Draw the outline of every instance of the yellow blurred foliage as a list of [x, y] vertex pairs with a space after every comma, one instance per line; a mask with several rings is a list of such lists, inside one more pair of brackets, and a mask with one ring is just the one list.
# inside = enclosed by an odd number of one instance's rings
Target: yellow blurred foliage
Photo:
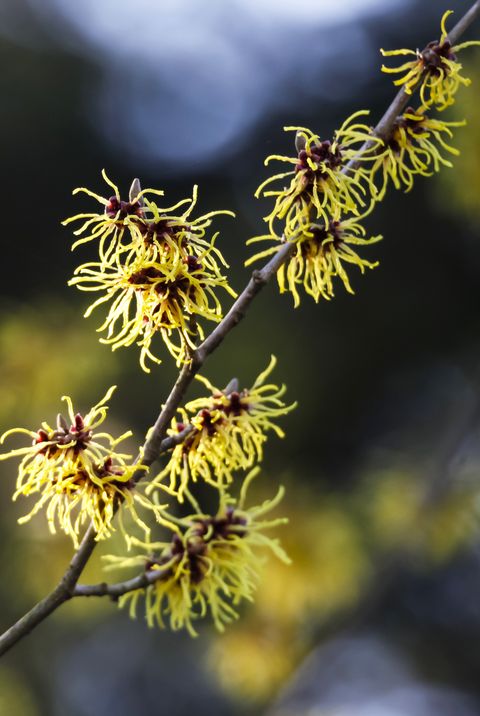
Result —
[[340, 610], [356, 602], [362, 583], [368, 573], [368, 560], [363, 548], [360, 530], [346, 510], [336, 504], [338, 497], [319, 497], [319, 504], [309, 510], [306, 504], [286, 505], [290, 523], [281, 535], [283, 545], [292, 560], [292, 565], [277, 564], [272, 560], [268, 562], [262, 575], [262, 583], [257, 596], [255, 609], [264, 621], [272, 618], [285, 624], [301, 624], [313, 614], [317, 620], [327, 618], [334, 611]]
[[63, 393], [74, 394], [85, 393], [95, 398], [97, 385], [106, 381], [111, 384], [113, 375], [119, 371], [117, 357], [99, 343], [96, 336], [86, 324], [79, 319], [78, 310], [57, 302], [40, 303], [35, 306], [20, 306], [14, 310], [0, 316], [0, 362], [2, 369], [0, 376], [0, 422], [2, 426], [10, 427], [15, 417], [28, 415], [35, 419], [40, 410], [42, 419], [51, 406], [57, 412], [60, 398]]
[[476, 513], [478, 498], [473, 489], [453, 490], [452, 486], [433, 500], [428, 500], [430, 474], [407, 468], [392, 468], [388, 470], [371, 470], [360, 476], [352, 492], [326, 494], [317, 489], [313, 499], [311, 492], [288, 489], [283, 511], [291, 522], [277, 533], [292, 560], [290, 567], [272, 559], [265, 564], [254, 604], [247, 608], [239, 623], [230, 627], [226, 634], [214, 637], [207, 660], [224, 688], [241, 700], [262, 702], [269, 699], [295, 669], [318, 638], [319, 629], [337, 616], [350, 613], [377, 583], [375, 564], [387, 553], [412, 555], [416, 566], [423, 569], [448, 559], [471, 543], [478, 533]]
[[36, 706], [28, 685], [16, 671], [2, 667], [0, 670], [0, 714], [4, 715], [25, 716], [39, 716], [40, 712]]
[[212, 642], [208, 656], [208, 664], [216, 674], [224, 688], [240, 699], [247, 701], [262, 701], [268, 699], [275, 689], [287, 679], [302, 656], [295, 644], [289, 643], [284, 631], [251, 618], [246, 621], [242, 618], [242, 623], [230, 628], [224, 635], [216, 637]]
[[418, 538], [417, 530], [418, 526], [417, 519], [422, 493], [422, 484], [419, 476], [405, 470], [388, 470], [368, 475], [359, 493], [359, 499], [365, 513], [366, 525], [374, 544], [378, 544], [380, 550], [389, 549], [400, 544], [404, 546], [411, 543], [415, 543]]
[[443, 562], [452, 557], [457, 552], [470, 544], [478, 535], [478, 493], [466, 490], [458, 493], [451, 494], [426, 512], [423, 526], [424, 544], [427, 557], [434, 563]]
[[270, 697], [294, 669], [309, 647], [313, 628], [335, 614], [355, 605], [369, 576], [370, 568], [368, 556], [364, 550], [361, 529], [347, 509], [341, 507], [342, 498], [337, 495], [323, 495], [319, 492], [316, 501], [306, 491], [301, 497], [298, 490], [285, 501], [283, 512], [289, 517], [289, 524], [277, 533], [292, 561], [291, 566], [270, 559], [264, 566], [255, 602], [242, 617], [241, 623], [230, 628], [227, 633], [214, 639], [209, 656], [209, 664], [216, 672], [225, 688], [243, 699], [262, 701]]

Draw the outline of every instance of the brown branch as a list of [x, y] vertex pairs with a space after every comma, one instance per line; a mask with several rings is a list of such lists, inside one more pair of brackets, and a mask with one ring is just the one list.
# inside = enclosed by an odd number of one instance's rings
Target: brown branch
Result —
[[461, 18], [448, 34], [448, 38], [454, 46], [460, 38], [474, 21], [480, 17], [480, 0], [477, 0]]
[[[142, 449], [142, 455], [137, 457], [137, 462], [141, 461], [143, 465], [150, 466], [161, 455], [165, 433], [194, 377], [203, 365], [208, 356], [219, 346], [234, 327], [241, 321], [255, 297], [287, 260], [294, 248], [294, 244], [285, 243], [261, 270], [255, 270], [246, 286], [222, 320], [193, 353], [191, 361], [183, 366], [175, 383]], [[0, 637], [0, 656], [4, 653], [45, 619], [62, 604], [74, 596], [86, 596], [89, 589], [89, 595], [109, 594], [109, 589], [119, 585], [75, 586], [96, 545], [95, 532], [91, 526], [87, 531], [77, 551], [74, 555], [59, 585], [45, 598]], [[412, 97], [402, 89], [397, 94], [373, 131], [378, 136], [384, 139], [388, 137], [393, 128], [395, 120]], [[461, 35], [480, 14], [480, 0], [476, 1], [448, 35], [452, 42], [456, 42]], [[139, 469], [134, 477], [137, 482], [144, 476], [144, 470]], [[143, 574], [129, 581], [139, 585]], [[351, 170], [351, 165], [346, 167], [346, 171]], [[167, 450], [173, 446], [169, 443]], [[129, 582], [118, 583], [124, 585]]]
[[108, 596], [113, 600], [117, 600], [121, 596], [129, 592], [148, 587], [156, 581], [168, 574], [169, 570], [154, 569], [127, 580], [112, 584], [108, 584], [104, 582], [92, 585], [77, 585], [74, 589], [71, 596], [76, 597], [80, 596], [85, 597], [95, 596], [99, 597]]

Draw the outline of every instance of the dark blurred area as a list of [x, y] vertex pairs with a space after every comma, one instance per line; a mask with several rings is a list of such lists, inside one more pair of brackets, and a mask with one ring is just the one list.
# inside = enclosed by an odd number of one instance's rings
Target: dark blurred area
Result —
[[[273, 284], [260, 295], [249, 314], [202, 370], [218, 386], [236, 376], [248, 386], [274, 353], [279, 358], [274, 380], [288, 384], [288, 397], [300, 406], [283, 420], [287, 438], [267, 442], [262, 496], [271, 496], [281, 481], [288, 492], [281, 509], [291, 521], [280, 535], [294, 564], [266, 564], [255, 605], [246, 606], [238, 622], [220, 636], [205, 624], [199, 638], [148, 629], [103, 600], [68, 603], [5, 657], [0, 667], [0, 716], [142, 716], [191, 714], [295, 716], [472, 716], [480, 712], [480, 563], [478, 517], [480, 494], [480, 296], [477, 289], [480, 270], [480, 49], [471, 48], [461, 58], [473, 87], [461, 91], [447, 119], [468, 119], [452, 141], [462, 154], [437, 177], [418, 180], [412, 193], [391, 192], [367, 222], [372, 231], [385, 237], [373, 250], [381, 266], [364, 276], [352, 274], [355, 297], [338, 288], [335, 300], [316, 305], [305, 295], [299, 308]], [[198, 213], [222, 208], [236, 211], [237, 218], [220, 217], [216, 222], [233, 287], [239, 291], [248, 279], [246, 238], [262, 233], [268, 203], [252, 198], [256, 186], [268, 175], [262, 161], [269, 153], [291, 154], [291, 135], [282, 132], [283, 125], [307, 126], [326, 137], [353, 111], [369, 107], [374, 125], [395, 93], [389, 77], [381, 74], [379, 48], [420, 47], [436, 36], [441, 14], [452, 5], [416, 0], [272, 1], [124, 0], [0, 0], [0, 20], [3, 267], [0, 338], [0, 431], [52, 419], [65, 392], [84, 408], [96, 402], [110, 384], [118, 384], [108, 426], [134, 430], [133, 452], [154, 420], [176, 374], [169, 356], [149, 375], [141, 373], [135, 348], [114, 352], [97, 342], [98, 317], [82, 319], [89, 298], [65, 284], [78, 264], [94, 258], [91, 243], [71, 254], [72, 235], [59, 221], [93, 206], [89, 199], [70, 196], [73, 188], [83, 185], [104, 195], [101, 168], [126, 192], [134, 176], [144, 185], [165, 189], [168, 204], [190, 195], [193, 184], [200, 184]], [[72, 552], [68, 539], [49, 535], [43, 514], [21, 527], [16, 522], [26, 505], [10, 502], [16, 466], [1, 462], [1, 623], [6, 628], [55, 585]], [[98, 554], [81, 581], [103, 580]], [[471, 4], [456, 1], [454, 22]], [[467, 37], [480, 37], [478, 26]]]

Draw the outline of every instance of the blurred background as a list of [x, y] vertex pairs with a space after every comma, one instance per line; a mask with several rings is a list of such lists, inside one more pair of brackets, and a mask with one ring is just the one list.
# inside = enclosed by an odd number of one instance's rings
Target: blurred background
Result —
[[[467, 127], [456, 130], [454, 143], [462, 152], [454, 167], [429, 180], [420, 178], [411, 194], [392, 192], [369, 219], [371, 231], [385, 236], [367, 255], [380, 260], [380, 267], [364, 276], [352, 274], [354, 298], [338, 286], [335, 301], [317, 304], [305, 297], [299, 310], [272, 283], [260, 296], [249, 314], [202, 371], [218, 386], [235, 375], [248, 386], [274, 353], [278, 358], [275, 381], [288, 383], [288, 397], [300, 407], [282, 421], [288, 438], [268, 441], [259, 500], [286, 484], [287, 496], [280, 511], [291, 519], [280, 535], [294, 563], [289, 568], [272, 561], [265, 565], [256, 603], [243, 608], [240, 620], [220, 636], [206, 623], [195, 641], [181, 633], [150, 631], [105, 600], [68, 603], [5, 657], [0, 664], [0, 713], [21, 716], [185, 716], [190, 713], [223, 716], [471, 716], [480, 712], [480, 447], [480, 296], [477, 288], [480, 269], [480, 50], [474, 48], [461, 55], [473, 87], [461, 91], [448, 119], [468, 119]], [[199, 214], [221, 207], [235, 210], [238, 219], [218, 218], [219, 246], [230, 264], [231, 285], [240, 290], [247, 280], [245, 239], [263, 232], [262, 219], [270, 204], [253, 199], [254, 188], [268, 175], [262, 163], [267, 153], [291, 153], [291, 135], [282, 133], [283, 125], [307, 125], [326, 138], [353, 110], [370, 107], [374, 124], [394, 95], [390, 79], [381, 73], [379, 48], [420, 47], [436, 36], [441, 14], [452, 5], [457, 19], [471, 4], [463, 1], [427, 3], [417, 0], [171, 0], [0, 0], [1, 111], [0, 124], [3, 196], [0, 338], [0, 430], [53, 420], [64, 392], [85, 410], [116, 382], [109, 427], [113, 433], [132, 427], [136, 451], [176, 376], [169, 355], [149, 376], [140, 372], [136, 349], [111, 351], [96, 340], [100, 316], [82, 319], [89, 297], [65, 285], [76, 265], [94, 257], [92, 244], [70, 253], [71, 233], [59, 220], [92, 207], [90, 200], [70, 195], [76, 185], [107, 193], [99, 173], [103, 166], [125, 194], [134, 175], [145, 185], [165, 189], [168, 204], [189, 195], [195, 182], [200, 186]], [[72, 551], [69, 539], [48, 534], [44, 514], [20, 528], [15, 520], [30, 509], [25, 501], [11, 504], [16, 466], [1, 462], [0, 619], [5, 629], [56, 584]], [[116, 540], [98, 550], [82, 581], [102, 580], [100, 554], [122, 549]]]

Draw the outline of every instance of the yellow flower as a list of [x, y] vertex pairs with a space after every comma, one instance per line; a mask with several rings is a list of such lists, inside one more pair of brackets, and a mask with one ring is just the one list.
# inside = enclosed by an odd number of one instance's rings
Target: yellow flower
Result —
[[[284, 437], [284, 433], [274, 420], [296, 408], [296, 403], [286, 406], [282, 399], [287, 387], [265, 382], [276, 365], [276, 358], [272, 356], [269, 365], [257, 378], [251, 388], [239, 390], [238, 381], [234, 380], [222, 392], [203, 377], [196, 376], [210, 391], [210, 396], [190, 401], [181, 412], [181, 421], [174, 419], [169, 434], [173, 436], [190, 424], [194, 427], [183, 443], [173, 449], [169, 462], [159, 475], [147, 486], [147, 493], [159, 486], [175, 494], [180, 502], [191, 478], [194, 482], [199, 478], [217, 487], [232, 481], [234, 470], [250, 468], [263, 458], [263, 445], [267, 438], [267, 432], [272, 430], [280, 437]], [[165, 487], [162, 482], [169, 475], [170, 487]]]
[[452, 163], [441, 155], [443, 150], [455, 156], [459, 154], [458, 150], [447, 143], [445, 137], [449, 138], [453, 136], [451, 128], [465, 125], [465, 121], [453, 122], [447, 122], [427, 116], [424, 110], [415, 110], [408, 107], [403, 114], [396, 119], [390, 138], [386, 142], [385, 147], [377, 157], [371, 168], [373, 178], [380, 176], [381, 185], [379, 190], [378, 199], [384, 198], [390, 179], [397, 189], [404, 187], [407, 192], [412, 189], [415, 175], [431, 176], [434, 171], [438, 172], [442, 166], [452, 167]]
[[[284, 127], [285, 131], [297, 131], [296, 147], [299, 151], [296, 157], [273, 155], [266, 158], [265, 165], [273, 159], [295, 165], [292, 170], [270, 177], [258, 187], [255, 196], [275, 196], [275, 205], [273, 211], [264, 219], [269, 223], [270, 233], [275, 233], [273, 226], [275, 219], [285, 220], [285, 232], [289, 233], [291, 226], [305, 216], [315, 214], [316, 218], [321, 218], [327, 222], [329, 215], [339, 211], [360, 214], [359, 208], [371, 201], [376, 192], [368, 171], [361, 163], [370, 160], [375, 147], [382, 144], [382, 140], [373, 136], [369, 126], [353, 121], [362, 116], [367, 115], [368, 111], [361, 110], [351, 115], [335, 133], [333, 141], [323, 140], [309, 129], [298, 127]], [[265, 190], [273, 182], [284, 181], [289, 176], [290, 181], [287, 187], [279, 190]], [[360, 153], [361, 148], [367, 140], [370, 144], [369, 148]], [[348, 165], [355, 160], [355, 166], [348, 170]]]
[[279, 248], [288, 240], [295, 244], [295, 250], [286, 263], [281, 266], [277, 273], [277, 278], [281, 294], [286, 291], [292, 292], [295, 308], [300, 304], [300, 295], [297, 288], [303, 286], [307, 294], [313, 297], [317, 303], [322, 297], [328, 300], [334, 296], [333, 277], [340, 278], [348, 292], [354, 293], [343, 263], [356, 265], [363, 274], [366, 268], [375, 268], [379, 262], [370, 262], [360, 257], [352, 246], [369, 245], [382, 239], [381, 235], [365, 238], [367, 230], [359, 223], [365, 215], [360, 217], [340, 220], [330, 220], [327, 224], [310, 222], [307, 217], [302, 217], [302, 221], [291, 227], [292, 235], [289, 239], [272, 235], [259, 236], [249, 240], [247, 244], [262, 241], [273, 241], [274, 245], [248, 259], [246, 265], [277, 252]]
[[[79, 236], [86, 235], [79, 239], [73, 244], [72, 249], [80, 245], [93, 240], [99, 240], [99, 256], [105, 263], [121, 245], [126, 229], [135, 235], [137, 226], [143, 222], [145, 215], [143, 206], [145, 193], [152, 193], [163, 196], [163, 191], [150, 189], [141, 191], [137, 182], [132, 183], [129, 201], [122, 201], [118, 187], [107, 176], [105, 170], [102, 170], [102, 177], [115, 193], [109, 197], [103, 197], [84, 187], [80, 187], [74, 190], [73, 194], [83, 193], [95, 199], [104, 206], [104, 213], [99, 214], [95, 212], [78, 214], [63, 221], [62, 225], [66, 225], [79, 220], [83, 222], [79, 229], [74, 231], [74, 235]], [[127, 231], [127, 245], [131, 243], [130, 236]]]
[[471, 83], [470, 79], [461, 76], [462, 66], [458, 61], [455, 53], [470, 46], [480, 45], [480, 41], [471, 41], [452, 46], [448, 38], [446, 27], [446, 19], [454, 12], [450, 10], [445, 12], [441, 20], [441, 35], [440, 40], [430, 42], [422, 52], [405, 49], [389, 51], [381, 50], [382, 56], [405, 56], [412, 55], [416, 58], [392, 69], [382, 65], [382, 72], [393, 74], [403, 73], [402, 77], [394, 81], [395, 86], [402, 86], [407, 94], [411, 94], [420, 82], [420, 95], [423, 106], [428, 107], [434, 105], [440, 112], [453, 103], [455, 95], [461, 85], [467, 86]]
[[[140, 241], [136, 236], [130, 245], [134, 250], [147, 259], [162, 262], [171, 262], [173, 257], [184, 261], [192, 257], [202, 256], [202, 262], [207, 270], [219, 275], [223, 267], [229, 268], [221, 252], [216, 248], [215, 243], [218, 236], [218, 232], [210, 238], [205, 238], [207, 229], [211, 226], [213, 218], [220, 215], [235, 216], [233, 212], [226, 210], [213, 211], [194, 219], [190, 216], [197, 204], [198, 194], [198, 186], [194, 185], [192, 197], [182, 200], [172, 207], [160, 208], [152, 201], [145, 198], [144, 203], [144, 213], [147, 218], [139, 227]], [[185, 205], [186, 208], [181, 215], [177, 216], [170, 213]]]
[[[231, 211], [213, 211], [194, 219], [190, 217], [196, 205], [198, 196], [198, 187], [194, 185], [192, 197], [182, 200], [171, 206], [160, 208], [148, 195], [163, 196], [163, 190], [147, 189], [141, 190], [138, 180], [133, 181], [128, 202], [122, 200], [117, 186], [102, 172], [102, 176], [115, 193], [107, 199], [83, 187], [75, 190], [74, 194], [82, 192], [95, 199], [104, 206], [104, 213], [94, 213], [79, 214], [65, 220], [63, 226], [83, 219], [83, 224], [73, 233], [81, 237], [73, 244], [72, 249], [93, 240], [99, 240], [99, 256], [102, 264], [117, 263], [128, 263], [129, 259], [121, 258], [125, 252], [134, 251], [147, 260], [151, 260], [164, 262], [179, 261], [188, 257], [204, 254], [207, 267], [219, 273], [219, 265], [228, 266], [218, 248], [212, 248], [214, 242], [205, 238], [206, 231], [210, 226], [214, 216], [223, 215], [235, 216]], [[186, 207], [180, 215], [172, 214], [181, 207]]]
[[195, 348], [195, 340], [204, 337], [203, 329], [195, 320], [199, 318], [219, 322], [222, 317], [222, 308], [214, 290], [219, 287], [235, 297], [235, 293], [229, 286], [226, 278], [212, 268], [210, 258], [214, 249], [213, 244], [198, 256], [189, 255], [181, 259], [172, 255], [169, 262], [149, 259], [144, 255], [133, 252], [129, 253], [127, 263], [107, 265], [97, 262], [86, 263], [77, 268], [68, 285], [77, 285], [80, 290], [104, 293], [86, 310], [85, 317], [89, 316], [96, 307], [107, 302], [111, 303], [106, 319], [97, 331], [106, 331], [107, 336], [100, 341], [111, 345], [113, 350], [136, 343], [141, 348], [140, 365], [148, 373], [147, 359], [157, 363], [162, 361], [151, 351], [151, 343], [156, 334], [160, 334], [169, 352], [175, 357], [177, 364], [189, 359], [189, 350]]
[[109, 557], [109, 561], [115, 566], [127, 567], [142, 565], [153, 580], [148, 587], [130, 592], [119, 598], [119, 606], [130, 605], [130, 616], [136, 615], [140, 599], [144, 597], [147, 625], [164, 627], [166, 617], [174, 631], [185, 627], [193, 637], [197, 634], [193, 622], [210, 613], [217, 630], [223, 631], [225, 625], [237, 618], [237, 607], [244, 600], [252, 601], [258, 580], [258, 573], [266, 549], [285, 562], [289, 561], [278, 541], [267, 536], [264, 531], [285, 523], [286, 519], [263, 519], [283, 498], [282, 487], [273, 499], [253, 508], [244, 508], [248, 485], [258, 472], [254, 470], [246, 478], [238, 501], [221, 491], [219, 509], [214, 516], [201, 512], [198, 505], [193, 501], [195, 513], [171, 523], [172, 537], [168, 542], [148, 543], [138, 542], [149, 554], [129, 558]]
[[105, 421], [108, 408], [105, 404], [115, 389], [114, 385], [99, 402], [84, 416], [74, 411], [71, 399], [67, 396], [61, 398], [67, 402], [70, 425], [63, 415], [59, 414], [55, 428], [44, 422], [38, 431], [19, 428], [8, 430], [0, 439], [1, 444], [10, 435], [16, 433], [26, 434], [33, 440], [32, 445], [12, 450], [8, 453], [0, 455], [0, 461], [12, 457], [22, 457], [13, 500], [22, 495], [27, 496], [39, 494], [39, 498], [28, 515], [19, 519], [20, 523], [26, 522], [45, 506], [49, 527], [54, 534], [57, 526], [73, 539], [76, 547], [82, 527], [91, 520], [97, 533], [96, 540], [108, 538], [113, 530], [112, 520], [119, 503], [124, 502], [138, 524], [148, 533], [148, 529], [136, 513], [134, 502], [149, 507], [149, 502], [134, 491], [133, 474], [139, 465], [128, 464], [129, 455], [114, 452], [117, 444], [131, 435], [131, 430], [116, 438], [105, 432], [96, 432], [96, 428]]

